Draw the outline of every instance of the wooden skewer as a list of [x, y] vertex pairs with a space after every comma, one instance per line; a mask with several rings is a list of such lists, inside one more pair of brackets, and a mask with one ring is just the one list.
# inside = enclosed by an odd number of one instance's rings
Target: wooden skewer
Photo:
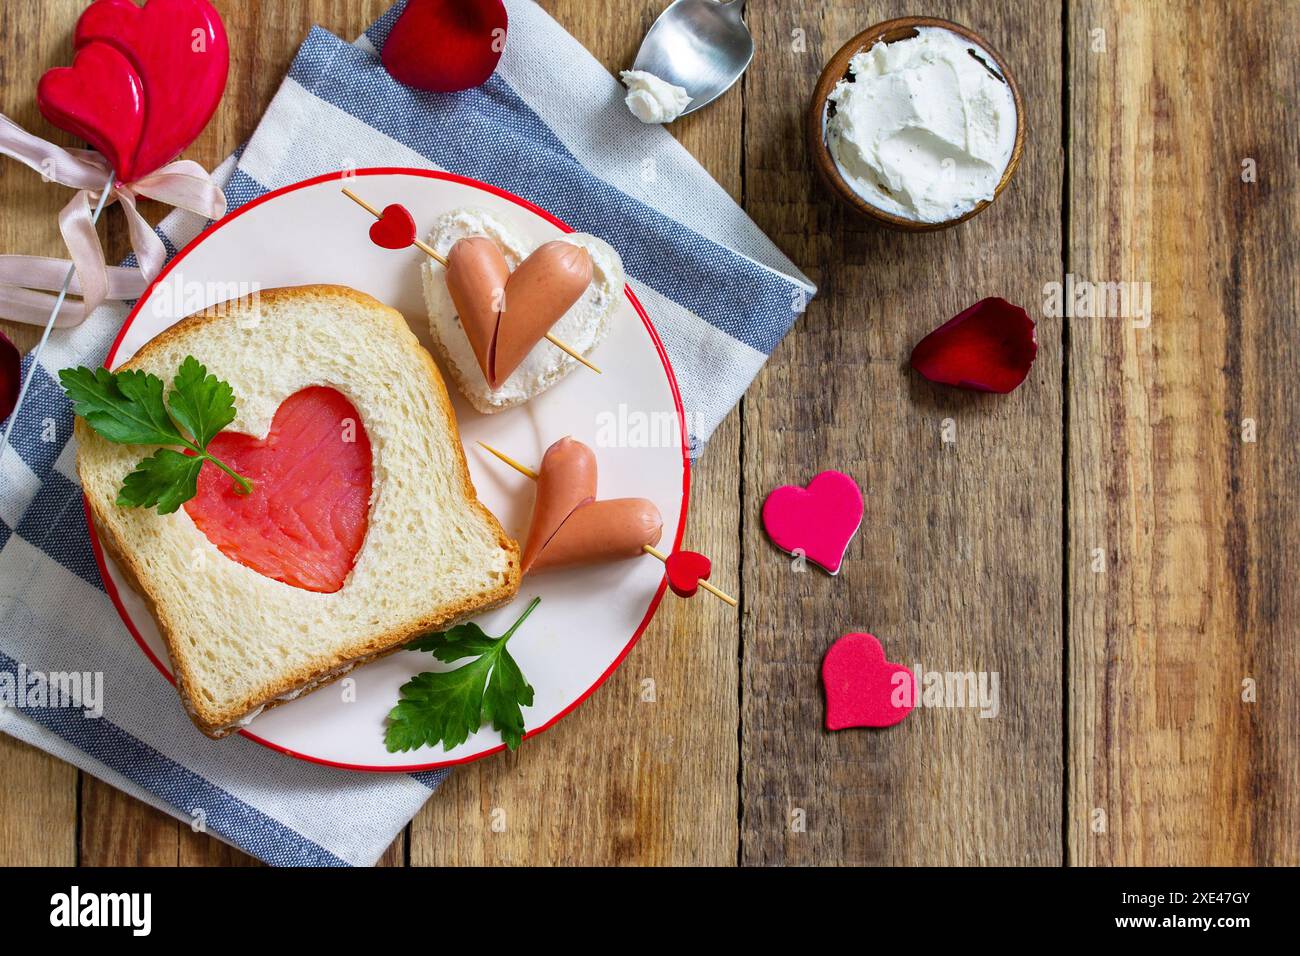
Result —
[[[539, 472], [521, 463], [495, 448], [481, 441], [477, 441], [479, 445], [505, 463], [532, 480], [536, 481], [539, 477]], [[699, 586], [733, 607], [739, 606], [737, 600], [714, 586], [704, 579], [699, 579]], [[651, 545], [643, 545], [643, 551], [665, 563], [669, 560], [667, 555]]]
[[481, 441], [476, 441], [479, 445], [502, 461], [510, 466], [533, 481], [537, 481], [540, 477], [539, 472], [519, 462], [495, 448]]
[[[596, 373], [601, 375], [601, 370], [578, 352], [548, 331], [545, 335], [546, 340], [569, 356]], [[368, 211], [377, 219], [382, 218], [382, 212], [371, 204], [344, 186], [341, 192]], [[417, 248], [446, 268], [448, 264], [447, 259], [426, 243], [417, 238], [412, 241]]]

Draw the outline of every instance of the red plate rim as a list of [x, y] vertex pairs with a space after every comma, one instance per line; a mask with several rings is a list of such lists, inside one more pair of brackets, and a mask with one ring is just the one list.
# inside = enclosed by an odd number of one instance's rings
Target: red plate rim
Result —
[[[528, 210], [567, 233], [575, 229], [537, 205], [492, 185], [447, 172], [407, 167], [369, 167], [319, 175], [266, 193], [246, 203], [204, 230], [177, 253], [137, 300], [104, 359], [104, 367], [111, 368], [122, 341], [155, 287], [192, 251], [208, 237], [254, 207], [290, 192], [332, 180], [346, 181], [361, 175], [411, 175], [443, 180], [479, 189]], [[690, 486], [690, 462], [684, 411], [676, 378], [663, 344], [645, 310], [629, 286], [625, 285], [625, 295], [643, 323], [663, 366], [678, 417], [683, 467], [682, 503], [673, 550], [680, 548], [687, 518]], [[398, 766], [369, 766], [332, 761], [282, 747], [245, 729], [237, 733], [267, 748], [302, 761], [341, 769], [379, 773], [409, 773], [441, 769], [482, 759], [506, 750], [504, 743], [482, 753], [457, 759]], [[171, 673], [140, 634], [123, 603], [105, 562], [103, 549], [83, 493], [83, 503], [91, 545], [104, 587], [127, 629], [144, 654], [170, 683], [176, 684]], [[637, 629], [611, 665], [579, 697], [544, 725], [525, 732], [524, 740], [548, 730], [589, 698], [613, 673], [633, 649], [652, 619], [667, 589], [666, 577], [657, 588]]]

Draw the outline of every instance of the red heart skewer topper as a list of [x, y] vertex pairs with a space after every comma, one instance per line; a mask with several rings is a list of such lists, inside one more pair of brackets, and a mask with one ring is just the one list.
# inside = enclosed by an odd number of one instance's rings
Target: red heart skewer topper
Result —
[[666, 576], [671, 589], [677, 596], [685, 598], [693, 597], [699, 590], [701, 581], [709, 579], [711, 572], [711, 560], [706, 556], [697, 552], [680, 550], [670, 554], [665, 561]]
[[120, 182], [132, 182], [172, 161], [198, 134], [212, 116], [224, 90], [229, 64], [228, 40], [219, 15], [206, 0], [149, 0], [142, 8], [130, 0], [96, 0], [81, 14], [74, 36], [74, 66], [51, 69], [42, 77], [37, 90], [38, 107], [50, 122], [86, 140], [109, 160]]
[[474, 88], [485, 82], [495, 70], [504, 49], [508, 20], [503, 0], [410, 0], [386, 40], [381, 57], [385, 69], [399, 82], [425, 91], [447, 93]]
[[389, 249], [402, 249], [412, 245], [416, 237], [416, 225], [411, 213], [402, 204], [390, 204], [383, 209], [381, 214], [370, 227], [369, 236], [376, 245]]
[[550, 446], [544, 456], [537, 477], [537, 493], [532, 522], [522, 556], [522, 573], [527, 573], [641, 556], [646, 545], [655, 546], [662, 534], [662, 517], [654, 503], [643, 498], [596, 499], [597, 466], [594, 454], [588, 446], [566, 436]]
[[826, 725], [829, 730], [838, 730], [850, 727], [888, 727], [898, 724], [912, 711], [915, 700], [915, 675], [903, 665], [888, 662], [880, 642], [872, 635], [865, 633], [850, 633], [839, 638], [828, 651], [823, 661], [822, 674], [827, 700]]

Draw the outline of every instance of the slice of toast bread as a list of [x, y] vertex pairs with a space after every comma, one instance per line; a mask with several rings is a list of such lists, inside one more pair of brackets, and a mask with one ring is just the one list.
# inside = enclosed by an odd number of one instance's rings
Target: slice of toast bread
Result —
[[218, 738], [242, 727], [264, 709], [309, 692], [429, 631], [440, 630], [512, 599], [520, 584], [519, 548], [475, 495], [446, 387], [431, 357], [419, 344], [401, 314], [364, 294], [342, 286], [315, 285], [261, 291], [257, 297], [219, 305], [183, 320], [150, 341], [122, 368], [142, 369], [170, 383], [185, 356], [193, 355], [214, 375], [232, 385], [238, 414], [227, 430], [264, 437], [281, 402], [306, 387], [325, 385], [341, 392], [357, 410], [372, 445], [373, 475], [367, 531], [351, 571], [338, 591], [322, 594], [277, 581], [223, 555], [182, 509], [168, 515], [115, 504], [123, 479], [153, 448], [111, 444], [77, 419], [78, 470], [95, 525], [107, 550], [151, 610], [167, 645], [183, 706], [203, 733]]

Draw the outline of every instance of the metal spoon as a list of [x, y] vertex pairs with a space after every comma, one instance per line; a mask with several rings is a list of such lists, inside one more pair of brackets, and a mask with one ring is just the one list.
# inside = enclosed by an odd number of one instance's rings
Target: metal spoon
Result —
[[659, 17], [648, 32], [638, 52], [633, 68], [651, 73], [670, 83], [685, 88], [692, 98], [682, 115], [692, 112], [713, 101], [733, 85], [750, 63], [754, 50], [752, 37], [742, 19], [744, 0], [676, 0]]

